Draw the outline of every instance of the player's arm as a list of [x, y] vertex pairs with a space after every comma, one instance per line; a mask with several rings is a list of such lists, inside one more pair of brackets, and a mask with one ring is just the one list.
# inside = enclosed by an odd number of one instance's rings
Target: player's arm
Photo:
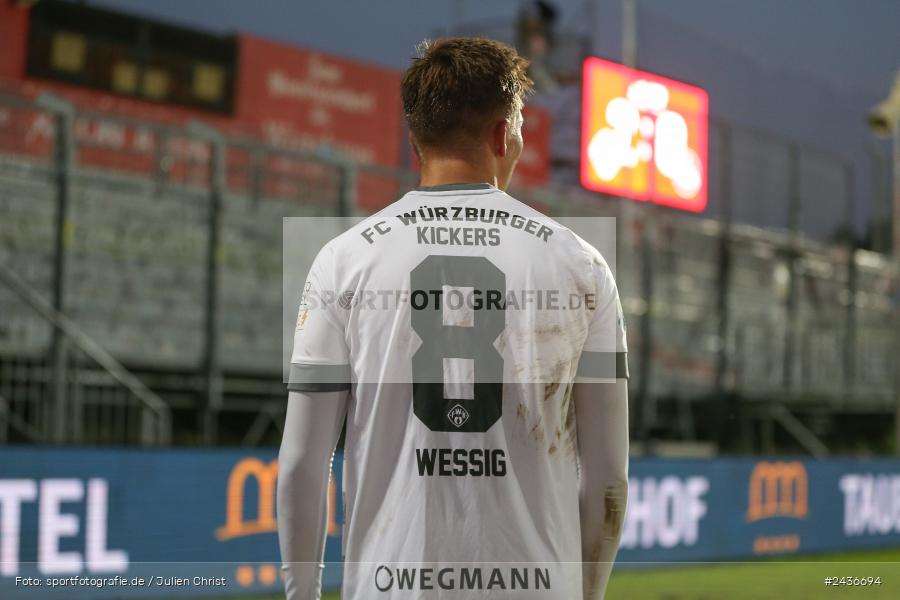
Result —
[[583, 563], [583, 587], [585, 600], [601, 600], [604, 596], [619, 544], [627, 500], [628, 440], [628, 413], [627, 382], [623, 379], [613, 382], [580, 382], [575, 384], [573, 391], [575, 406], [579, 458], [581, 467], [579, 496]]
[[601, 600], [604, 595], [616, 555], [624, 521], [627, 497], [629, 438], [627, 380], [628, 376], [627, 347], [623, 312], [612, 272], [601, 255], [586, 244], [596, 288], [595, 303], [587, 337], [579, 363], [573, 391], [580, 467], [580, 482], [579, 497], [582, 546], [584, 600]]
[[289, 395], [284, 432], [278, 459], [277, 509], [279, 541], [285, 578], [286, 600], [308, 600], [320, 598], [322, 563], [327, 531], [328, 489], [333, 453], [338, 440], [347, 409], [348, 391], [318, 392], [291, 391]]
[[327, 244], [316, 258], [305, 283], [295, 332], [288, 385], [289, 394], [286, 419], [280, 452], [277, 493], [277, 521], [287, 600], [310, 600], [320, 598], [322, 562], [327, 531], [328, 489], [333, 454], [347, 412], [351, 389], [349, 355], [346, 339], [347, 311], [335, 308], [334, 258], [332, 249]]

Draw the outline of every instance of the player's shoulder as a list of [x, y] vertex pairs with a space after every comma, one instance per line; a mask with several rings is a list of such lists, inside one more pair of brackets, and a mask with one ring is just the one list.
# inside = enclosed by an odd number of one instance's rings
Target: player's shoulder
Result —
[[376, 226], [379, 233], [386, 227], [390, 227], [389, 221], [393, 219], [397, 211], [403, 209], [409, 203], [408, 193], [399, 199], [378, 211], [360, 220], [333, 238], [324, 245], [321, 252], [331, 256], [336, 256], [343, 252], [350, 251], [360, 246], [370, 245], [372, 240], [371, 235], [366, 235], [366, 231], [376, 231]]
[[322, 265], [329, 264], [335, 265], [357, 258], [371, 250], [376, 233], [384, 233], [397, 213], [407, 207], [409, 203], [409, 193], [373, 214], [361, 219], [325, 243], [320, 250], [316, 258], [316, 262]]
[[544, 226], [553, 230], [554, 234], [560, 233], [564, 234], [564, 238], [568, 237], [570, 232], [569, 228], [560, 223], [555, 219], [551, 217], [522, 201], [505, 191], [501, 190], [497, 190], [494, 195], [497, 200], [505, 205], [502, 207], [506, 210], [524, 218], [534, 220]]
[[609, 271], [610, 269], [608, 264], [603, 254], [593, 245], [575, 233], [571, 232], [572, 235], [578, 245], [580, 250], [588, 259], [595, 268], [598, 268], [603, 271]]
[[[582, 267], [576, 267], [576, 271], [593, 274], [595, 282], [600, 282], [604, 286], [615, 285], [613, 272], [603, 254], [600, 250], [569, 227], [546, 215], [507, 194], [501, 192], [517, 204], [528, 218], [533, 218], [540, 221], [542, 225], [549, 227], [554, 230], [553, 236], [557, 242], [563, 244], [562, 252]], [[603, 225], [597, 233], [592, 231], [592, 235], [601, 236], [608, 233]]]
[[587, 261], [605, 265], [607, 264], [599, 250], [576, 233], [570, 227], [543, 213], [523, 202], [504, 192], [499, 192], [516, 204], [521, 214], [528, 218], [536, 220], [542, 225], [550, 228], [553, 232], [553, 238], [559, 243], [564, 245], [566, 250], [577, 255]]

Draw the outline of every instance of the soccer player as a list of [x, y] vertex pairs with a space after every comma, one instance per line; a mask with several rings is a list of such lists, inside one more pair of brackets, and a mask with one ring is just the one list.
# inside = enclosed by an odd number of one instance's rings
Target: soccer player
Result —
[[526, 61], [505, 45], [487, 39], [453, 38], [423, 44], [402, 80], [402, 97], [412, 144], [421, 161], [421, 186], [326, 244], [308, 274], [294, 339], [286, 423], [280, 452], [277, 501], [279, 533], [288, 600], [319, 598], [326, 525], [328, 479], [333, 452], [346, 420], [344, 455], [343, 599], [506, 598], [561, 600], [602, 599], [617, 549], [626, 503], [628, 433], [624, 323], [616, 286], [607, 262], [594, 248], [565, 227], [504, 193], [523, 148], [521, 108], [531, 86]]

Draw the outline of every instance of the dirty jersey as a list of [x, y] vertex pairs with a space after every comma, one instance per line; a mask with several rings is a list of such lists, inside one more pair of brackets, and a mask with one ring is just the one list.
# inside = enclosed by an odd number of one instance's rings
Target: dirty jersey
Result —
[[616, 285], [607, 262], [594, 248], [566, 228], [487, 183], [416, 189], [331, 241], [318, 253], [305, 284], [295, 334], [289, 389], [308, 392], [350, 390], [344, 456], [344, 600], [489, 597], [570, 600], [581, 595], [581, 551], [578, 494], [577, 446], [572, 386], [577, 381], [609, 381], [627, 376], [624, 322]]

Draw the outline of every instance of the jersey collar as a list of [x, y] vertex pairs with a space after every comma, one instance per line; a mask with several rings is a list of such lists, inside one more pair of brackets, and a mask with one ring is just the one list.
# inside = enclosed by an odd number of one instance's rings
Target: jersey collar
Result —
[[454, 191], [477, 190], [488, 190], [495, 189], [494, 186], [488, 183], [457, 183], [453, 184], [446, 184], [434, 186], [428, 186], [418, 187], [413, 191], [422, 192], [435, 192]]

